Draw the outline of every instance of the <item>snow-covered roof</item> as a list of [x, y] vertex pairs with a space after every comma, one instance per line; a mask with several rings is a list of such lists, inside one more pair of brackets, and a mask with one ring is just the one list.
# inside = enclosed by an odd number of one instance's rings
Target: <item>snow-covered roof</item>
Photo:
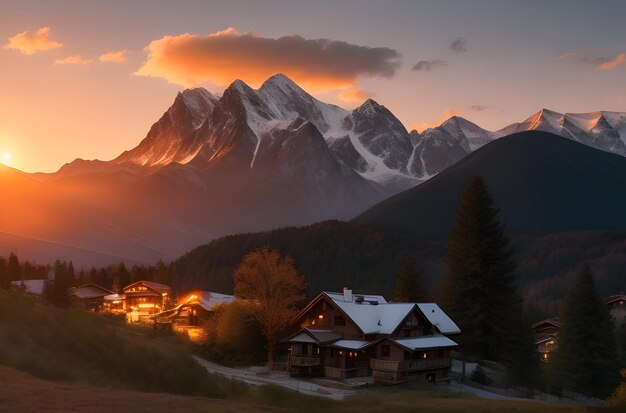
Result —
[[36, 279], [34, 280], [12, 281], [11, 283], [12, 287], [17, 289], [21, 288], [23, 282], [26, 292], [36, 295], [43, 296], [44, 292], [45, 282], [48, 280], [42, 279]]
[[351, 350], [359, 350], [367, 347], [376, 343], [371, 341], [353, 340], [340, 340], [333, 343], [331, 347], [341, 348]]
[[427, 349], [431, 349], [453, 347], [458, 345], [456, 342], [442, 335], [436, 335], [432, 336], [424, 336], [412, 338], [390, 339], [393, 342], [403, 347], [412, 351], [416, 350]]
[[152, 290], [161, 293], [166, 292], [171, 292], [171, 288], [167, 285], [160, 283], [152, 281], [148, 281], [142, 280], [144, 281], [139, 281], [124, 287], [124, 291], [136, 285], [142, 284]]
[[285, 338], [282, 342], [309, 343], [326, 344], [334, 342], [342, 338], [342, 334], [335, 332], [331, 330], [320, 330], [304, 328], [298, 332], [289, 337]]
[[202, 291], [198, 293], [198, 302], [201, 307], [207, 311], [212, 311], [217, 306], [226, 303], [231, 302], [235, 300], [235, 296], [231, 295], [223, 294], [207, 291]]
[[552, 325], [556, 327], [560, 327], [560, 325], [559, 318], [557, 317], [553, 318], [552, 318], [540, 321], [532, 325], [531, 328], [535, 329], [536, 328], [542, 325], [547, 324]]
[[112, 294], [104, 296], [103, 299], [107, 301], [114, 301], [123, 300], [125, 299], [125, 295], [122, 294], [122, 295], [115, 293], [116, 294]]
[[426, 318], [428, 319], [430, 323], [436, 327], [441, 334], [457, 334], [461, 333], [460, 329], [448, 315], [435, 303], [417, 303], [417, 305]]
[[78, 298], [85, 299], [103, 297], [112, 294], [113, 292], [100, 286], [96, 284], [91, 283], [73, 288], [71, 292], [73, 296], [74, 294]]
[[443, 334], [460, 334], [460, 329], [443, 311], [436, 303], [388, 303], [383, 296], [352, 293], [347, 295], [343, 293], [323, 292], [326, 296], [332, 300], [336, 306], [342, 310], [365, 334], [392, 334], [413, 309], [417, 306], [428, 320], [432, 324]]
[[613, 295], [606, 298], [605, 299], [605, 303], [608, 304], [609, 304], [620, 301], [626, 301], [626, 294], [616, 294], [618, 295]]

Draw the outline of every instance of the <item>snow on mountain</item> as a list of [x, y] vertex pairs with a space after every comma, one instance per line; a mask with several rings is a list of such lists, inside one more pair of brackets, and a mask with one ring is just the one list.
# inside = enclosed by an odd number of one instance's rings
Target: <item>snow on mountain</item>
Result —
[[606, 151], [626, 156], [626, 114], [614, 112], [568, 113], [563, 114], [546, 109], [542, 109], [521, 123], [514, 123], [494, 133], [494, 137], [500, 137], [523, 131], [536, 130], [552, 133]]

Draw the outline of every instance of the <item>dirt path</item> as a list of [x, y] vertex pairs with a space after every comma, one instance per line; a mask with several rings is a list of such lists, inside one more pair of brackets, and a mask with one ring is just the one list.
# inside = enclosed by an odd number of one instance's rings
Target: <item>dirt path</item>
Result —
[[328, 398], [335, 400], [342, 400], [346, 397], [357, 393], [354, 391], [328, 387], [302, 380], [298, 380], [282, 374], [260, 375], [254, 372], [248, 370], [225, 367], [208, 361], [194, 355], [195, 360], [209, 371], [209, 372], [219, 374], [225, 377], [242, 381], [251, 385], [255, 385], [274, 384], [303, 394]]

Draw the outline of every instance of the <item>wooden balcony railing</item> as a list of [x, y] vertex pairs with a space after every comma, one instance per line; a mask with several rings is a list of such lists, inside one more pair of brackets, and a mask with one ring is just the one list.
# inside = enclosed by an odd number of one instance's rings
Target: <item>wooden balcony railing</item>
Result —
[[316, 355], [291, 355], [289, 359], [289, 364], [292, 366], [303, 367], [307, 367], [320, 365], [320, 357]]

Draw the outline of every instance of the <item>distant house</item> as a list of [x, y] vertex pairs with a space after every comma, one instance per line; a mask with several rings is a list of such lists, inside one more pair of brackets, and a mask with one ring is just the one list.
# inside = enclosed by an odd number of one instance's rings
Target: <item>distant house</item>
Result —
[[[558, 349], [558, 335], [560, 327], [560, 322], [558, 317], [552, 318], [540, 321], [532, 325], [535, 335], [535, 343], [540, 359], [546, 362], [551, 359], [551, 353]], [[626, 315], [626, 295], [622, 294], [606, 297], [604, 301], [607, 306], [617, 325], [624, 322]]]
[[162, 311], [168, 308], [173, 290], [167, 285], [151, 281], [138, 281], [123, 288], [124, 304], [126, 311], [135, 314], [137, 319], [141, 319]]
[[70, 293], [70, 299], [73, 306], [82, 309], [93, 311], [99, 311], [103, 308], [104, 297], [114, 293], [113, 292], [94, 283], [90, 283], [80, 286], [71, 288]]
[[535, 333], [535, 344], [541, 360], [546, 362], [550, 360], [551, 356], [551, 352], [555, 351], [558, 347], [558, 334], [560, 327], [560, 323], [558, 317], [543, 320], [532, 325], [532, 328]]
[[11, 287], [17, 290], [22, 290], [30, 294], [41, 297], [44, 296], [45, 285], [47, 281], [46, 279], [35, 279], [31, 280], [11, 281]]
[[450, 379], [451, 351], [458, 345], [447, 336], [461, 333], [458, 327], [435, 303], [388, 303], [381, 295], [353, 294], [351, 290], [345, 288], [343, 293], [322, 292], [305, 307], [296, 317], [295, 324], [299, 330], [281, 342], [290, 344], [288, 367], [293, 375], [317, 375], [340, 379], [372, 375], [377, 382], [398, 383], [413, 378], [421, 378], [431, 381]]
[[235, 300], [235, 296], [231, 295], [207, 291], [195, 291], [182, 298], [179, 302], [179, 306], [181, 309], [179, 319], [186, 318], [188, 325], [196, 326], [199, 325], [201, 320], [208, 318], [211, 313], [220, 305], [229, 303]]

